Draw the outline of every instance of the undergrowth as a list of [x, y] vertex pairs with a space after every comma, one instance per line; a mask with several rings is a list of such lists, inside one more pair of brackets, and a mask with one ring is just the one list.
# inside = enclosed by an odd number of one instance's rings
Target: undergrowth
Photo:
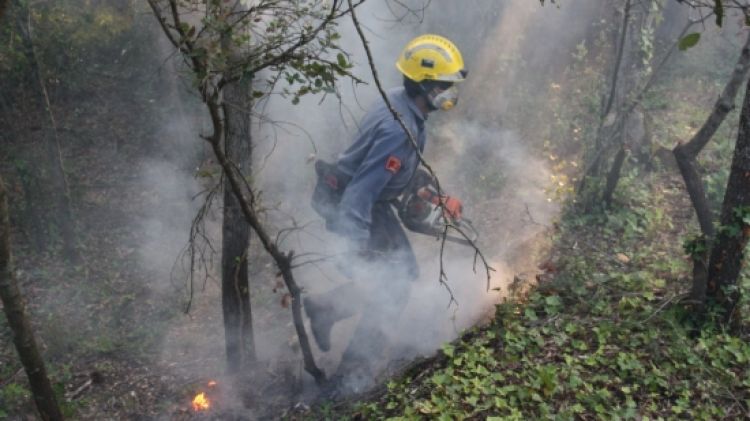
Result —
[[[750, 344], [747, 339], [718, 330], [713, 324], [697, 325], [689, 307], [684, 302], [689, 285], [689, 269], [679, 239], [685, 232], [684, 223], [672, 220], [670, 209], [681, 205], [678, 192], [670, 194], [668, 177], [653, 175], [648, 177], [631, 173], [623, 185], [617, 209], [588, 216], [567, 212], [557, 229], [554, 277], [538, 285], [528, 296], [498, 305], [494, 322], [459, 341], [444, 346], [432, 369], [390, 382], [386, 393], [372, 401], [358, 403], [337, 414], [333, 410], [315, 417], [335, 419], [432, 419], [449, 420], [472, 419], [501, 420], [552, 419], [737, 419], [750, 416]], [[742, 288], [749, 288], [750, 280], [745, 275]]]

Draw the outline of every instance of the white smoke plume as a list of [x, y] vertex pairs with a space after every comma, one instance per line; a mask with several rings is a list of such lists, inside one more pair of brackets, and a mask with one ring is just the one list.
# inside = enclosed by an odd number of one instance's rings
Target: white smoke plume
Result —
[[[420, 33], [434, 32], [455, 40], [464, 53], [470, 73], [468, 81], [462, 85], [459, 106], [450, 113], [431, 113], [428, 122], [427, 159], [434, 165], [445, 191], [464, 200], [466, 212], [481, 233], [478, 243], [494, 270], [489, 286], [481, 263], [475, 267], [472, 249], [448, 244], [442, 263], [458, 305], [449, 306], [450, 293], [439, 283], [440, 243], [433, 238], [413, 233], [410, 238], [421, 267], [421, 278], [412, 285], [410, 298], [397, 326], [384, 326], [392, 341], [389, 354], [372, 356], [381, 366], [431, 352], [463, 330], [486, 317], [500, 301], [515, 274], [534, 270], [541, 236], [559, 211], [544, 195], [549, 175], [544, 160], [536, 157], [528, 137], [535, 135], [505, 124], [504, 115], [515, 106], [510, 93], [522, 83], [543, 86], [565, 62], [586, 27], [575, 29], [596, 12], [593, 0], [559, 7], [540, 7], [536, 1], [518, 0], [501, 3], [481, 0], [461, 14], [466, 3], [433, 2], [424, 10], [397, 21], [385, 2], [367, 2], [357, 10], [371, 46], [381, 81], [385, 87], [400, 86], [402, 78], [393, 65], [404, 44]], [[350, 21], [341, 23], [342, 46], [355, 64], [353, 73], [367, 82], [366, 86], [343, 82], [336, 96], [304, 97], [297, 106], [279, 95], [256, 105], [256, 112], [264, 117], [253, 127], [254, 182], [267, 209], [266, 222], [276, 229], [305, 226], [285, 241], [282, 248], [295, 250], [296, 255], [312, 252], [334, 257], [341, 247], [339, 238], [327, 232], [309, 204], [315, 180], [311, 157], [333, 160], [351, 142], [360, 118], [378, 97], [364, 51]], [[143, 173], [175, 203], [183, 204], [178, 212], [164, 208], [150, 216], [144, 226], [154, 241], [141, 249], [145, 264], [172, 267], [180, 240], [186, 240], [191, 214], [198, 205], [189, 199], [201, 188], [191, 173], [165, 174], [178, 164], [170, 162], [153, 165]], [[222, 329], [217, 287], [209, 282], [205, 293], [196, 295], [196, 311], [207, 318], [191, 327], [181, 326], [165, 337], [164, 361], [185, 361], [211, 355], [212, 364], [202, 371], [221, 370], [222, 343], [216, 335]], [[259, 358], [272, 365], [289, 364], [298, 373], [300, 361], [279, 350], [295, 347], [291, 327], [284, 330], [257, 331]], [[328, 291], [347, 280], [332, 261], [299, 267], [294, 273], [306, 294]], [[334, 326], [332, 352], [315, 354], [328, 373], [335, 369], [357, 321], [355, 317]], [[259, 303], [258, 290], [270, 290], [275, 281], [271, 279], [253, 279], [253, 312], [257, 321], [271, 317], [290, 317], [274, 298]], [[251, 272], [267, 277], [273, 273], [263, 252], [255, 248], [258, 257], [251, 260]], [[530, 74], [516, 68], [522, 58], [538, 66], [539, 74]], [[530, 121], [544, 117], [529, 114]], [[213, 328], [210, 337], [200, 333]], [[214, 231], [216, 245], [221, 233]]]

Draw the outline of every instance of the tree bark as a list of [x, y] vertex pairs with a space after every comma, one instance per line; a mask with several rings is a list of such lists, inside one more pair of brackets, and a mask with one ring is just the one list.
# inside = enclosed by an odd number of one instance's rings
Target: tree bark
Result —
[[0, 181], [0, 296], [8, 323], [13, 333], [13, 340], [17, 351], [28, 378], [36, 406], [42, 419], [55, 421], [64, 419], [59, 408], [41, 356], [38, 350], [31, 326], [26, 314], [25, 305], [13, 271], [10, 244], [10, 227], [6, 188], [1, 178]]
[[624, 163], [627, 156], [628, 152], [624, 145], [622, 145], [615, 157], [611, 168], [607, 176], [606, 184], [603, 196], [603, 201], [606, 207], [610, 207], [612, 202], [612, 198], [621, 175], [621, 171]]
[[[245, 361], [255, 360], [255, 349], [252, 324], [248, 272], [248, 252], [250, 229], [249, 225], [242, 214], [242, 210], [229, 182], [225, 176], [224, 183], [224, 202], [222, 232], [222, 304], [224, 319], [226, 349], [228, 369], [230, 373], [239, 373]], [[250, 176], [251, 160], [251, 135], [250, 130], [251, 120], [248, 110], [252, 104], [250, 80], [244, 79], [238, 82], [230, 84], [224, 88], [225, 99], [224, 113], [226, 126], [225, 141], [225, 152], [228, 158], [234, 165], [239, 176], [246, 177]]]
[[600, 177], [602, 168], [608, 157], [606, 153], [609, 149], [606, 140], [616, 136], [616, 125], [610, 124], [616, 122], [619, 111], [612, 114], [614, 120], [608, 124], [608, 120], [613, 120], [610, 116], [614, 107], [624, 99], [623, 92], [627, 91], [620, 82], [620, 70], [623, 65], [623, 60], [628, 61], [625, 52], [630, 49], [627, 42], [631, 17], [631, 0], [626, 0], [622, 14], [622, 21], [615, 44], [615, 59], [608, 94], [602, 101], [602, 108], [600, 112], [593, 152], [591, 161], [584, 171], [578, 185], [578, 194], [587, 195], [582, 202], [586, 211], [590, 211], [599, 197], [599, 187], [591, 192], [586, 192], [587, 183], [591, 177]]
[[714, 238], [715, 232], [713, 217], [704, 189], [702, 181], [696, 167], [695, 160], [697, 156], [711, 139], [734, 106], [736, 97], [742, 83], [750, 69], [750, 33], [740, 53], [738, 61], [728, 82], [703, 126], [699, 130], [687, 144], [679, 144], [674, 148], [673, 152], [684, 180], [692, 203], [698, 218], [702, 233], [709, 241]]
[[690, 155], [683, 145], [679, 144], [673, 150], [674, 155], [694, 209], [696, 213], [702, 234], [708, 239], [714, 238], [715, 232], [713, 217], [704, 187], [703, 182], [695, 166], [695, 157]]
[[[245, 362], [255, 360], [255, 349], [252, 325], [248, 272], [248, 253], [250, 226], [243, 216], [240, 204], [226, 175], [223, 180], [224, 200], [222, 235], [222, 305], [224, 321], [227, 367], [230, 374], [240, 374]], [[224, 152], [228, 161], [233, 165], [236, 175], [246, 180], [251, 174], [251, 127], [252, 87], [250, 78], [243, 78], [234, 82], [230, 82], [222, 89], [221, 108], [224, 119]], [[232, 5], [218, 5], [218, 15], [226, 16], [227, 30], [222, 33], [220, 41], [222, 50], [230, 64], [236, 62], [241, 56], [241, 46], [235, 44], [232, 38], [235, 34], [235, 22], [232, 17], [243, 11], [244, 6], [237, 2]], [[231, 75], [226, 74], [225, 78], [229, 80]]]
[[708, 270], [707, 296], [723, 309], [726, 322], [735, 326], [738, 319], [735, 309], [740, 297], [737, 281], [743, 264], [744, 252], [750, 238], [750, 83], [748, 83], [740, 118], [740, 124], [731, 169], [722, 207], [721, 222], [722, 226], [713, 245]]
[[[706, 244], [712, 244], [716, 235], [714, 219], [701, 177], [698, 171], [696, 160], [697, 156], [711, 139], [734, 106], [737, 94], [750, 69], [750, 34], [749, 34], [730, 78], [706, 121], [694, 136], [685, 144], [680, 143], [673, 149], [673, 153], [687, 190], [698, 220], [700, 228]], [[707, 269], [705, 262], [709, 259], [708, 251], [701, 256], [693, 256], [694, 269], [691, 297], [700, 302], [705, 302], [706, 293], [715, 296], [717, 292], [706, 286], [706, 279], [711, 283], [710, 262]]]
[[9, 2], [9, 0], [0, 0], [0, 20], [2, 19], [4, 15], [7, 8], [7, 6]]

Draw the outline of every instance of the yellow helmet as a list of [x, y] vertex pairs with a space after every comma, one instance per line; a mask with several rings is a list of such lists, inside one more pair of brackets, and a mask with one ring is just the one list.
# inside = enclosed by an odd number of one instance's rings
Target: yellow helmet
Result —
[[441, 36], [432, 34], [425, 34], [413, 39], [407, 44], [396, 63], [398, 70], [406, 77], [418, 83], [427, 80], [454, 82], [464, 81], [466, 75], [462, 55], [456, 46], [449, 40]]

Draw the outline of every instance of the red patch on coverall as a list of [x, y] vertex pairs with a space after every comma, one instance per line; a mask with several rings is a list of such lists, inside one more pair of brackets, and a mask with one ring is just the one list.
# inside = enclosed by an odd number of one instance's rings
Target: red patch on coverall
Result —
[[389, 156], [386, 162], [385, 168], [390, 172], [394, 174], [395, 174], [400, 170], [401, 166], [401, 160], [395, 156], [391, 155], [393, 156]]

